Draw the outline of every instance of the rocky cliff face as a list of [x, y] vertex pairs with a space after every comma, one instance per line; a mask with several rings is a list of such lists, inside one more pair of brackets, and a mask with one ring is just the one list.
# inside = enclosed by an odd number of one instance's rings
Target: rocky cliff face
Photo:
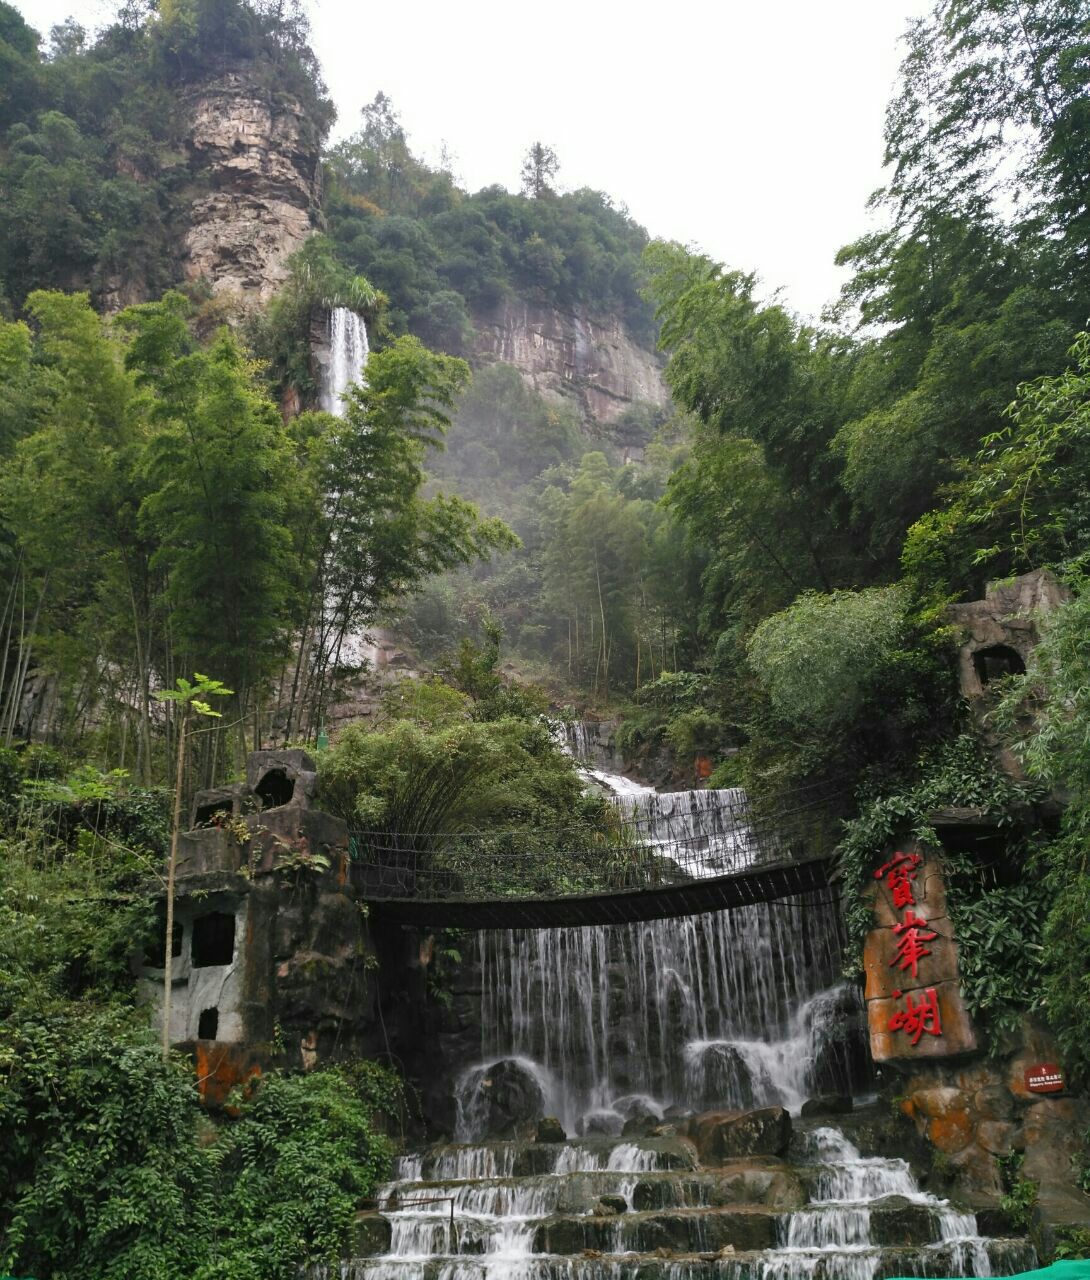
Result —
[[478, 361], [502, 361], [517, 366], [534, 389], [545, 396], [577, 400], [588, 419], [605, 425], [617, 419], [629, 405], [641, 401], [663, 406], [669, 401], [658, 356], [634, 343], [617, 317], [594, 317], [582, 309], [567, 312], [515, 298], [505, 300], [494, 307], [473, 316], [476, 333], [473, 354]]
[[287, 260], [316, 228], [320, 194], [320, 152], [299, 103], [283, 95], [272, 95], [245, 70], [233, 70], [199, 86], [191, 95], [189, 141], [191, 167], [200, 189], [192, 204], [183, 245], [183, 270], [187, 280], [207, 279], [215, 294], [233, 297], [244, 311], [268, 302], [285, 280]]

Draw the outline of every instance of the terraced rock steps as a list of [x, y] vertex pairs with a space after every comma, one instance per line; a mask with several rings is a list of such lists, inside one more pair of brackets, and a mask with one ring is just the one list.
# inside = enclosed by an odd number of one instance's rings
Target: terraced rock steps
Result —
[[400, 1160], [396, 1179], [380, 1191], [380, 1209], [359, 1216], [354, 1256], [340, 1267], [341, 1280], [794, 1280], [880, 1280], [893, 1276], [1005, 1275], [1034, 1265], [1033, 1251], [1021, 1240], [980, 1237], [974, 1218], [921, 1191], [904, 1160], [863, 1158], [838, 1129], [820, 1128], [805, 1136], [803, 1158], [794, 1165], [775, 1157], [748, 1157], [711, 1169], [699, 1168], [694, 1146], [684, 1138], [631, 1139], [599, 1138], [557, 1143], [498, 1142], [437, 1148]]

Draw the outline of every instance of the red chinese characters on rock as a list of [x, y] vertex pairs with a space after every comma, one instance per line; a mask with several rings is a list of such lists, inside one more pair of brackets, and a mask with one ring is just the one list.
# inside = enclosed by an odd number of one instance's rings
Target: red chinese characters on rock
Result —
[[[933, 952], [924, 944], [935, 939], [937, 934], [927, 928], [929, 922], [911, 909], [917, 905], [913, 886], [923, 859], [919, 852], [907, 853], [898, 850], [892, 858], [874, 872], [874, 879], [883, 881], [890, 892], [893, 909], [907, 912], [901, 921], [893, 925], [893, 933], [898, 939], [896, 952], [889, 964], [918, 978], [919, 961]], [[906, 1006], [893, 1013], [887, 1025], [890, 1032], [902, 1031], [911, 1037], [912, 1045], [916, 1047], [924, 1033], [938, 1037], [943, 1035], [936, 988], [927, 987], [917, 1001], [910, 992], [905, 996]], [[900, 999], [903, 992], [897, 990], [892, 993], [894, 999]]]
[[920, 853], [906, 854], [898, 850], [891, 860], [875, 871], [874, 878], [880, 880], [885, 877], [886, 883], [891, 892], [893, 907], [898, 910], [916, 904], [912, 882], [916, 879], [917, 870], [922, 860]]
[[903, 922], [893, 926], [893, 931], [899, 938], [896, 955], [890, 962], [891, 967], [895, 965], [902, 971], [910, 969], [913, 978], [918, 978], [918, 964], [920, 959], [933, 953], [922, 944], [938, 937], [934, 931], [927, 931], [927, 920], [916, 916], [910, 908]]
[[[918, 1002], [914, 1002], [911, 992], [906, 997], [906, 1008], [893, 1014], [888, 1024], [888, 1030], [893, 1031], [902, 1030], [911, 1037], [913, 1046], [917, 1045], [924, 1032], [937, 1037], [942, 1035], [941, 1021], [936, 990], [932, 988], [927, 988]], [[900, 997], [900, 990], [893, 993], [895, 998]]]

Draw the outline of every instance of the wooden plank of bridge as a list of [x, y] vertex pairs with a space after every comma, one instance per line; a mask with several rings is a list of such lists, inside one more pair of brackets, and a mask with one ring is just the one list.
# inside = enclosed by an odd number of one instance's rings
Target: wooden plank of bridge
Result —
[[834, 862], [829, 858], [815, 858], [749, 869], [735, 875], [689, 881], [681, 884], [589, 896], [557, 898], [429, 901], [418, 899], [372, 898], [371, 909], [389, 921], [420, 926], [478, 929], [567, 927], [628, 923], [685, 916], [772, 901], [828, 886]]

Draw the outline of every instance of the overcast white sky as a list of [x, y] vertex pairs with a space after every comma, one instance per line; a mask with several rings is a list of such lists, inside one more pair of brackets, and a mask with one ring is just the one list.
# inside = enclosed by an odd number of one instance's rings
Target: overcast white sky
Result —
[[[871, 225], [863, 204], [881, 180], [882, 119], [900, 58], [898, 41], [908, 19], [929, 8], [929, 0], [676, 0], [651, 6], [643, 0], [461, 0], [361, 4], [354, 0], [311, 0], [314, 44], [339, 113], [338, 136], [354, 129], [360, 107], [382, 89], [393, 98], [417, 152], [434, 157], [444, 139], [455, 154], [461, 179], [472, 190], [496, 181], [516, 190], [522, 154], [536, 137], [553, 145], [561, 161], [560, 186], [605, 189], [654, 234], [691, 243], [733, 267], [758, 271], [765, 292], [781, 286], [788, 304], [813, 316], [836, 294], [841, 274], [832, 262], [837, 248]], [[113, 14], [113, 0], [13, 0], [27, 19], [41, 31], [71, 14], [92, 28]]]

